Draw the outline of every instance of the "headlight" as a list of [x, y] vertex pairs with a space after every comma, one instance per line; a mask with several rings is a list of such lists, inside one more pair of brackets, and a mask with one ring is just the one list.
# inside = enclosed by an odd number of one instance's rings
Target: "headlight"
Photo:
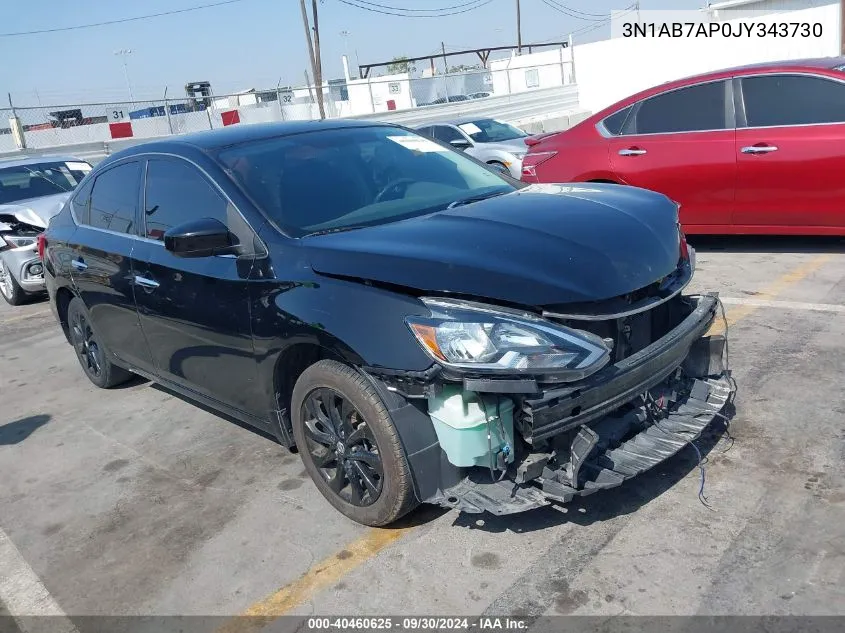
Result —
[[512, 154], [516, 159], [521, 160], [523, 159], [526, 154], [526, 152], [513, 152]]
[[3, 234], [2, 237], [11, 248], [16, 248], [33, 245], [37, 242], [35, 237], [21, 236], [17, 236], [9, 234]]
[[530, 314], [471, 302], [434, 298], [421, 299], [432, 312], [432, 317], [412, 316], [405, 320], [425, 351], [435, 360], [445, 366], [467, 370], [504, 374], [528, 374], [555, 375], [564, 381], [579, 380], [597, 371], [609, 361], [609, 351], [601, 338], [589, 333], [560, 326]]

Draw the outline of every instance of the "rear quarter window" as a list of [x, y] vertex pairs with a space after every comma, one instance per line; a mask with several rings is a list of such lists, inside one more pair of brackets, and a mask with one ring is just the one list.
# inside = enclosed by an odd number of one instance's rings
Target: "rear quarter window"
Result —
[[607, 132], [615, 136], [620, 135], [633, 106], [629, 106], [603, 119], [602, 123]]

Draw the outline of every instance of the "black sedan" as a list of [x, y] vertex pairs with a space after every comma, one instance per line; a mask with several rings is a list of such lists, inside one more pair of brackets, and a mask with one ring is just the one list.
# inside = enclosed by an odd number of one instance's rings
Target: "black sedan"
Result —
[[716, 295], [683, 296], [695, 263], [678, 224], [677, 205], [660, 194], [616, 185], [523, 185], [454, 150], [398, 126], [332, 121], [235, 127], [138, 145], [107, 158], [88, 175], [46, 231], [42, 246], [50, 303], [88, 378], [99, 387], [110, 388], [137, 374], [275, 435], [282, 444], [296, 448], [320, 492], [342, 513], [369, 526], [389, 524], [423, 501], [471, 512], [513, 513], [615, 486], [679, 451], [722, 413], [735, 390], [722, 360], [725, 338], [706, 334], [721, 308]]

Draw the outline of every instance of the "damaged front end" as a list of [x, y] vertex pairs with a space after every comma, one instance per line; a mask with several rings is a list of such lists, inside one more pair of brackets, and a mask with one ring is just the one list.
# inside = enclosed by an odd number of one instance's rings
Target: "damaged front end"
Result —
[[[691, 278], [691, 268], [683, 278], [626, 299], [626, 310], [609, 304], [586, 311], [545, 309], [544, 321], [560, 325], [582, 337], [569, 348], [575, 360], [557, 363], [561, 371], [543, 375], [518, 374], [494, 367], [483, 373], [463, 370], [452, 362], [442, 362], [438, 370], [425, 376], [380, 375], [376, 378], [386, 389], [421, 410], [424, 401], [440, 445], [409, 456], [420, 500], [472, 513], [488, 511], [498, 516], [518, 512], [612, 488], [669, 458], [697, 438], [713, 420], [722, 417], [736, 390], [727, 365], [727, 333], [709, 334], [712, 324], [724, 314], [717, 294], [682, 296], [679, 291]], [[602, 346], [604, 358], [587, 358], [598, 343]], [[423, 345], [431, 333], [419, 327], [415, 332]], [[512, 331], [507, 336], [530, 338], [531, 332]], [[369, 367], [371, 375], [382, 373]]]
[[[17, 212], [17, 207], [0, 207], [0, 262], [4, 279], [0, 279], [0, 283], [9, 283], [5, 275], [11, 275], [19, 286], [26, 292], [35, 292], [44, 289], [43, 266], [37, 252], [37, 237], [44, 231], [45, 225], [36, 215]], [[4, 285], [0, 290], [6, 289]]]

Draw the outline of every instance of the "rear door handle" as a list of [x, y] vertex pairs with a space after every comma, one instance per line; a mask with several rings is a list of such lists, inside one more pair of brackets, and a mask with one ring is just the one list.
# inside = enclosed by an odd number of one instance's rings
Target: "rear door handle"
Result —
[[741, 152], [745, 154], [764, 154], [773, 152], [778, 150], [778, 146], [767, 145], [762, 146], [748, 146], [741, 148]]
[[620, 156], [636, 156], [643, 155], [647, 154], [647, 150], [642, 149], [638, 148], [627, 148], [621, 149], [618, 152]]
[[137, 285], [145, 288], [154, 289], [158, 288], [160, 284], [153, 280], [137, 275], [135, 275], [134, 279], [134, 283]]
[[71, 265], [76, 269], [80, 271], [85, 271], [88, 267], [88, 265], [81, 259], [77, 259], [75, 260], [71, 260]]

